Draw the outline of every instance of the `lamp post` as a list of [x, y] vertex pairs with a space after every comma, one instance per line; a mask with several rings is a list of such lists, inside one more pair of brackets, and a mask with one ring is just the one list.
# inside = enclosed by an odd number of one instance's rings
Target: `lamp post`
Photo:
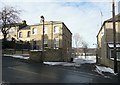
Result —
[[43, 23], [43, 31], [42, 42], [42, 49], [44, 52], [44, 16], [41, 16], [41, 20]]
[[115, 5], [114, 0], [112, 0], [112, 10], [113, 22], [113, 41], [114, 49], [113, 47], [114, 51], [113, 53], [114, 55], [114, 72], [117, 73], [117, 61], [116, 48], [116, 29], [115, 22], [116, 24], [115, 17], [115, 8], [114, 3]]

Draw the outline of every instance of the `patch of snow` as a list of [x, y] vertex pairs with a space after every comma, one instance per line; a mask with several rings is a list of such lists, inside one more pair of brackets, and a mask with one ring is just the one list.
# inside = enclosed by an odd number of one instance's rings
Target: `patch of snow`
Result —
[[67, 66], [71, 66], [80, 67], [80, 64], [73, 63], [67, 62], [43, 62], [44, 64], [53, 65], [58, 65]]
[[101, 74], [103, 72], [108, 72], [113, 74], [116, 75], [114, 72], [114, 70], [108, 67], [101, 66], [97, 66], [96, 64], [96, 71]]
[[90, 63], [96, 63], [96, 56], [85, 56], [87, 57], [83, 56], [78, 56], [78, 57], [73, 59], [73, 62], [81, 64]]
[[61, 64], [64, 66], [75, 66], [75, 63], [63, 63], [65, 64]]
[[71, 66], [80, 67], [82, 65], [75, 63], [66, 63], [62, 65], [65, 66]]
[[68, 63], [66, 62], [43, 62], [44, 64], [53, 65], [61, 65], [65, 63]]
[[78, 56], [78, 57], [73, 59], [73, 63], [67, 62], [43, 62], [44, 64], [53, 65], [58, 65], [67, 66], [71, 66], [80, 67], [82, 65], [80, 64], [91, 63], [96, 63], [96, 56], [85, 56], [87, 57], [82, 56]]
[[29, 57], [25, 57], [20, 55], [10, 55], [4, 54], [4, 56], [10, 56], [16, 58], [25, 59], [29, 59]]
[[43, 51], [41, 50], [29, 50], [31, 51], [35, 51], [35, 52], [39, 51]]

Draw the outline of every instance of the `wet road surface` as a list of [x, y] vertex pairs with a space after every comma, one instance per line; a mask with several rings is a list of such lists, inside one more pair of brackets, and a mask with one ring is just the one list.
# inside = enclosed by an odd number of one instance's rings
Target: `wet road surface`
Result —
[[78, 68], [72, 67], [55, 66], [44, 65], [39, 63], [27, 63], [22, 60], [9, 57], [3, 57], [2, 60], [2, 80], [3, 82], [12, 83], [118, 83], [118, 80], [116, 79], [110, 78], [106, 78], [100, 75], [93, 71], [92, 72], [90, 65], [89, 67], [85, 67], [88, 69], [84, 70], [85, 66], [84, 65]]

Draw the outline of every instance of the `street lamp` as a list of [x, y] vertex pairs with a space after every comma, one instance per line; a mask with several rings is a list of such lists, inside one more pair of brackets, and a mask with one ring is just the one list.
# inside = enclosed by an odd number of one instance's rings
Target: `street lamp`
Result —
[[42, 49], [44, 52], [44, 19], [45, 21], [44, 16], [41, 16], [41, 20], [43, 23], [43, 31], [42, 42]]

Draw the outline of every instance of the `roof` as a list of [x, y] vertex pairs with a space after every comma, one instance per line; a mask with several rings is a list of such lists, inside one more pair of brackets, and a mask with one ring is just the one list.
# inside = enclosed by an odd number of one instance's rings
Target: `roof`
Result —
[[[97, 35], [97, 38], [99, 34], [102, 29], [102, 28], [105, 24], [107, 22], [113, 22], [113, 18], [111, 18], [105, 21], [104, 22], [101, 27]], [[120, 22], [120, 13], [115, 16], [115, 20], [116, 22]]]
[[[42, 25], [44, 24], [42, 22], [32, 25], [27, 25], [26, 22], [24, 23], [13, 23], [10, 25], [15, 26], [19, 26], [19, 30], [28, 29], [30, 29], [30, 26], [37, 26]], [[52, 25], [57, 24], [63, 24], [72, 35], [72, 33], [67, 27], [64, 23], [65, 22], [57, 21], [45, 21], [44, 25], [45, 24], [46, 25], [54, 24]]]
[[[45, 25], [56, 24], [63, 24], [72, 35], [72, 33], [67, 27], [64, 23], [65, 22], [57, 21], [45, 21], [44, 25], [45, 23]], [[44, 24], [41, 22], [40, 23], [32, 25], [29, 26], [36, 26]]]
[[[44, 23], [45, 25], [54, 24], [60, 24], [64, 22], [59, 21], [45, 21]], [[36, 26], [44, 24], [41, 22], [36, 24], [30, 25], [31, 26]]]
[[30, 27], [31, 26], [27, 25], [21, 28], [18, 29], [20, 30], [30, 29]]

